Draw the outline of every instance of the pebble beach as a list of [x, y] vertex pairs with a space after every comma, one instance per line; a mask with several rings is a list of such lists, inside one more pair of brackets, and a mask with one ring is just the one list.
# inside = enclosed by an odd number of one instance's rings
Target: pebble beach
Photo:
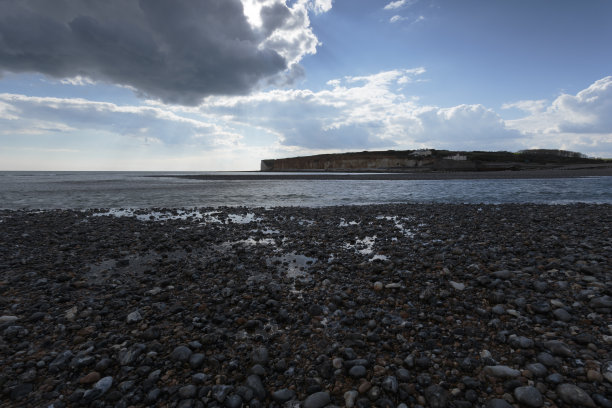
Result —
[[218, 208], [127, 210], [0, 210], [0, 405], [8, 407], [305, 407], [488, 407], [612, 407], [612, 204], [539, 205], [535, 204], [388, 204], [313, 208]]

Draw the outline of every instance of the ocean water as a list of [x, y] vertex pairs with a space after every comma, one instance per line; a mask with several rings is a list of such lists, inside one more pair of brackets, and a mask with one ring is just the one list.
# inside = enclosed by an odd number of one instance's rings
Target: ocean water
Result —
[[[180, 208], [234, 206], [260, 207], [295, 206], [316, 207], [338, 205], [357, 205], [383, 203], [536, 203], [556, 204], [579, 203], [612, 203], [612, 177], [600, 177], [544, 179], [442, 180], [192, 180], [169, 177], [162, 177], [162, 173], [132, 172], [0, 172], [0, 209], [58, 209], [113, 208]], [[179, 173], [184, 174], [233, 174], [229, 173]]]

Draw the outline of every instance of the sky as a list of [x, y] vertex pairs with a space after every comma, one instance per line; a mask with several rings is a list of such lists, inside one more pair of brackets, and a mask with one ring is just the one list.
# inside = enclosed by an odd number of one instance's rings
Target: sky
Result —
[[216, 171], [259, 170], [260, 160], [344, 151], [434, 149], [495, 151], [546, 148], [578, 151], [593, 157], [612, 158], [612, 23], [612, 1], [604, 0], [91, 0], [0, 0], [0, 170], [72, 170]]

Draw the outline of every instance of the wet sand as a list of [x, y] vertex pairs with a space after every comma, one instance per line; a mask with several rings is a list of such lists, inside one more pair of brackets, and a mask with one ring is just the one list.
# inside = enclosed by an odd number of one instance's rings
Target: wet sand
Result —
[[445, 204], [263, 209], [235, 208], [112, 212], [106, 210], [0, 211], [0, 402], [1, 406], [188, 407], [292, 407], [319, 408], [324, 406], [391, 407], [608, 407], [612, 398], [612, 261], [612, 205], [455, 205]]

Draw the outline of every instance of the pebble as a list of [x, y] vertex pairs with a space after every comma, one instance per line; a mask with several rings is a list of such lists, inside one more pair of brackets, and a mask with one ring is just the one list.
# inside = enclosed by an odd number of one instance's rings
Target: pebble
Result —
[[329, 404], [330, 404], [331, 400], [329, 392], [317, 392], [310, 395], [304, 400], [302, 404], [302, 408], [322, 408]]
[[459, 282], [451, 281], [453, 280], [449, 281], [450, 284], [453, 288], [454, 289], [458, 291], [463, 291], [465, 288], [466, 287], [465, 284]]
[[295, 392], [292, 390], [285, 388], [276, 391], [272, 393], [272, 399], [277, 402], [282, 403], [291, 400], [295, 397]]
[[239, 408], [241, 407], [243, 402], [242, 398], [238, 395], [234, 394], [228, 396], [225, 400], [225, 406], [228, 408]]
[[526, 365], [526, 369], [530, 371], [535, 377], [544, 377], [547, 373], [547, 369], [543, 364], [539, 363], [532, 363]]
[[449, 400], [449, 392], [441, 386], [437, 385], [432, 385], [425, 389], [424, 395], [428, 403], [430, 408], [444, 408], [448, 406]]
[[18, 320], [18, 318], [17, 316], [7, 315], [2, 315], [4, 316], [0, 316], [0, 324], [11, 323], [12, 323]]
[[365, 367], [361, 365], [356, 365], [352, 367], [351, 367], [349, 371], [349, 375], [354, 378], [360, 378], [365, 377], [367, 372], [366, 367]]
[[251, 359], [254, 364], [259, 364], [263, 366], [264, 366], [268, 363], [269, 359], [269, 352], [267, 348], [265, 347], [258, 347], [253, 350], [253, 351], [251, 355]]
[[544, 402], [541, 394], [538, 389], [532, 386], [522, 386], [514, 389], [514, 395], [517, 401], [521, 403], [526, 406], [535, 408], [543, 406]]
[[[588, 204], [545, 206], [529, 204], [472, 205], [391, 204], [382, 206], [252, 209], [233, 208], [199, 209], [201, 215], [215, 210], [215, 215], [159, 222], [132, 217], [92, 216], [100, 210], [66, 211], [0, 211], [4, 239], [0, 247], [2, 309], [0, 313], [1, 388], [11, 406], [83, 406], [266, 407], [293, 408], [316, 393], [328, 393], [324, 404], [374, 408], [391, 406], [502, 407], [575, 406], [608, 408], [612, 374], [612, 337], [610, 287], [606, 266], [610, 263], [609, 243], [600, 237], [610, 235], [602, 218], [611, 207]], [[373, 252], [387, 258], [371, 262], [372, 255], [361, 253], [351, 241], [368, 242]], [[249, 212], [258, 221], [226, 223], [230, 215]], [[581, 388], [585, 395], [564, 390], [562, 383]], [[339, 217], [360, 223], [339, 228]], [[111, 380], [109, 389], [95, 388], [105, 377]], [[160, 214], [183, 210], [157, 209]], [[150, 210], [135, 210], [141, 218]], [[36, 240], [21, 238], [26, 232]]]
[[170, 356], [171, 359], [175, 361], [183, 362], [187, 362], [191, 356], [192, 352], [190, 348], [186, 346], [177, 346], [172, 352]]
[[139, 311], [137, 310], [136, 310], [127, 315], [127, 316], [126, 320], [128, 324], [138, 323], [139, 322], [143, 319]]
[[601, 370], [602, 375], [608, 382], [612, 383], [612, 361], [607, 361], [602, 365]]
[[520, 376], [520, 371], [503, 365], [498, 365], [496, 366], [486, 366], [483, 371], [486, 375], [499, 378], [515, 378]]
[[509, 404], [506, 400], [502, 399], [494, 399], [487, 401], [485, 404], [485, 408], [513, 408], [511, 404]]
[[349, 390], [351, 391], [346, 391], [343, 396], [344, 397], [345, 405], [348, 408], [353, 408], [357, 399], [359, 395], [359, 392], [355, 390]]
[[246, 381], [246, 385], [252, 389], [256, 398], [260, 400], [264, 400], [266, 395], [266, 391], [264, 387], [260, 377], [257, 375], [253, 374], [248, 376]]
[[197, 393], [197, 387], [194, 385], [190, 384], [179, 388], [178, 393], [179, 397], [183, 399], [187, 399], [195, 397]]
[[580, 406], [592, 408], [595, 408], [595, 404], [589, 395], [581, 388], [573, 384], [565, 383], [557, 386], [555, 391], [559, 398], [571, 406]]
[[97, 382], [101, 377], [99, 373], [94, 371], [80, 378], [79, 381], [80, 384], [91, 384]]

